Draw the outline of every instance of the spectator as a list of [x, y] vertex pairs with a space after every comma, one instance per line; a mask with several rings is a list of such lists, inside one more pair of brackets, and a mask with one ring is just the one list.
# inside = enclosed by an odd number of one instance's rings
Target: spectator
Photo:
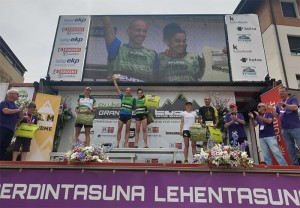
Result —
[[14, 89], [11, 89], [7, 91], [7, 93], [6, 100], [5, 100], [0, 103], [0, 161], [2, 160], [6, 160], [9, 158], [6, 158], [7, 149], [9, 146], [13, 137], [16, 125], [18, 121], [23, 119], [23, 111], [25, 107], [24, 105], [19, 106], [14, 103], [19, 99], [19, 95], [18, 90]]
[[267, 105], [263, 103], [259, 103], [257, 107], [258, 111], [254, 111], [255, 115], [252, 112], [248, 113], [248, 114], [250, 118], [255, 128], [255, 126], [259, 125], [259, 137], [260, 145], [264, 158], [265, 163], [268, 165], [272, 165], [272, 160], [270, 152], [270, 149], [273, 154], [279, 165], [288, 165], [282, 154], [281, 150], [280, 150], [277, 142], [273, 125], [273, 117], [272, 113], [266, 112], [267, 108]]
[[288, 152], [293, 165], [299, 165], [298, 157], [296, 151], [296, 143], [299, 148], [300, 148], [300, 122], [298, 114], [299, 101], [294, 97], [290, 97], [288, 94], [288, 90], [284, 87], [279, 88], [279, 93], [282, 100], [278, 103], [276, 105], [274, 109], [273, 107], [273, 113], [274, 117], [280, 116], [282, 132], [282, 135], [287, 145]]

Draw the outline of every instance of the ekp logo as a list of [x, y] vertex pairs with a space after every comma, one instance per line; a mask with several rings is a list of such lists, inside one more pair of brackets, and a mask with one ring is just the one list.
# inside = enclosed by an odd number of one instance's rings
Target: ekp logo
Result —
[[71, 38], [71, 42], [78, 42], [79, 43], [83, 41], [83, 38], [82, 38], [74, 37], [76, 38]]
[[56, 60], [56, 63], [59, 64], [67, 64], [65, 63], [70, 64], [76, 65], [75, 64], [79, 63], [80, 59], [71, 58], [69, 59], [60, 59]]
[[64, 22], [69, 23], [74, 23], [72, 22], [78, 23], [82, 23], [86, 22], [87, 19], [85, 18], [77, 17], [79, 18], [65, 19], [64, 18]]
[[77, 42], [78, 44], [83, 41], [83, 38], [73, 37], [75, 38], [61, 38], [60, 41], [62, 43], [64, 43]]

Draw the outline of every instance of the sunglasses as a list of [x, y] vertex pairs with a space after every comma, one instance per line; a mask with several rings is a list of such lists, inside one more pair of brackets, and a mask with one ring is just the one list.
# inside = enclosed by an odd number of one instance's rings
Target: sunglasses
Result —
[[266, 106], [261, 105], [259, 106], [257, 107], [259, 108], [264, 107]]

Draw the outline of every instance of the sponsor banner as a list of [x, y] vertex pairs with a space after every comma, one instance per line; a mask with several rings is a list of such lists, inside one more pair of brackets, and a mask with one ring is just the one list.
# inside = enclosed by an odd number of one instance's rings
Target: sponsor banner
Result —
[[[211, 174], [198, 172], [158, 172], [150, 171], [146, 174], [141, 171], [89, 171], [56, 169], [55, 171], [43, 170], [24, 170], [21, 172], [14, 170], [6, 170], [1, 172], [0, 195], [1, 203], [1, 207], [66, 207], [124, 207], [155, 207], [159, 208], [172, 207], [187, 207], [191, 208], [206, 207], [271, 207], [275, 206], [284, 207], [296, 207], [300, 206], [300, 176], [268, 174], [216, 173]], [[37, 177], [39, 180], [37, 184]]]
[[13, 87], [13, 88], [18, 90], [19, 92], [19, 98], [18, 102], [22, 103], [27, 102], [31, 102], [33, 98], [34, 92], [34, 87]]
[[32, 140], [30, 150], [27, 155], [26, 160], [31, 161], [49, 161], [49, 154], [52, 150], [53, 142], [56, 126], [58, 115], [61, 100], [60, 96], [49, 95], [47, 94], [37, 93], [36, 97], [36, 101], [38, 117], [38, 122], [39, 128], [36, 132], [35, 136]]
[[265, 57], [261, 34], [259, 23], [257, 15], [253, 14], [247, 14], [243, 15], [226, 15], [225, 19], [228, 35], [228, 43], [229, 47], [230, 59], [232, 74], [232, 81], [264, 81], [266, 76], [268, 73]]
[[81, 81], [82, 79], [86, 48], [88, 33], [89, 32], [90, 16], [60, 16], [59, 23], [54, 46], [50, 63], [49, 70], [50, 79], [54, 81]]
[[[291, 161], [289, 156], [286, 144], [284, 139], [282, 136], [281, 131], [280, 118], [279, 116], [275, 118], [274, 119], [273, 124], [277, 141], [280, 149], [281, 150], [284, 157], [288, 164], [291, 165]], [[280, 102], [281, 100], [280, 96], [279, 95], [279, 90], [280, 86], [277, 87], [261, 95], [261, 102], [265, 103], [274, 107], [275, 107], [276, 103]], [[273, 156], [272, 160], [273, 164], [278, 164], [275, 158]], [[268, 108], [267, 110], [268, 112], [272, 112], [272, 109]]]
[[8, 89], [9, 83], [0, 83], [0, 102], [4, 100], [5, 100], [6, 94]]
[[[176, 157], [179, 161], [183, 160], [183, 153], [184, 145], [182, 136], [179, 135], [181, 114], [185, 109], [185, 105], [187, 101], [191, 101], [193, 104], [193, 110], [198, 111], [199, 107], [204, 105], [204, 97], [208, 95], [206, 92], [180, 92], [182, 93], [174, 92], [145, 92], [145, 94], [154, 94], [161, 97], [160, 103], [160, 107], [156, 109], [149, 108], [154, 118], [154, 123], [147, 126], [148, 144], [149, 147], [158, 148], [179, 148]], [[118, 126], [118, 118], [121, 102], [118, 96], [113, 92], [107, 92], [111, 94], [93, 95], [96, 100], [97, 109], [96, 114], [91, 132], [91, 143], [97, 144], [110, 143], [116, 146], [116, 141]], [[173, 160], [172, 155], [160, 155], [158, 160], [158, 156], [154, 154], [139, 154], [136, 161], [139, 162], [172, 162]], [[129, 142], [129, 147], [134, 147], [135, 131], [136, 126], [134, 116], [133, 117], [131, 127]], [[234, 94], [231, 92], [223, 92], [219, 99], [224, 99], [229, 97], [233, 99], [229, 102], [234, 102]], [[139, 147], [142, 148], [144, 147], [142, 128], [141, 129], [139, 139]], [[123, 128], [121, 143], [121, 147], [124, 145], [125, 125]], [[191, 144], [190, 146], [189, 155], [190, 162], [192, 162]], [[79, 136], [83, 140], [84, 138], [84, 132]], [[78, 100], [75, 96], [73, 100]], [[73, 131], [69, 133], [73, 136]], [[212, 101], [215, 101], [212, 96]]]

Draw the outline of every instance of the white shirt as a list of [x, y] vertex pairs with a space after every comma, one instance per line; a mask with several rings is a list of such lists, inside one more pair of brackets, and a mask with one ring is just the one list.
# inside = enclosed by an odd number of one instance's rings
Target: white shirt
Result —
[[197, 115], [198, 114], [194, 111], [189, 112], [185, 111], [181, 113], [181, 115], [184, 119], [183, 131], [184, 130], [190, 130], [190, 128], [195, 122], [195, 118]]

